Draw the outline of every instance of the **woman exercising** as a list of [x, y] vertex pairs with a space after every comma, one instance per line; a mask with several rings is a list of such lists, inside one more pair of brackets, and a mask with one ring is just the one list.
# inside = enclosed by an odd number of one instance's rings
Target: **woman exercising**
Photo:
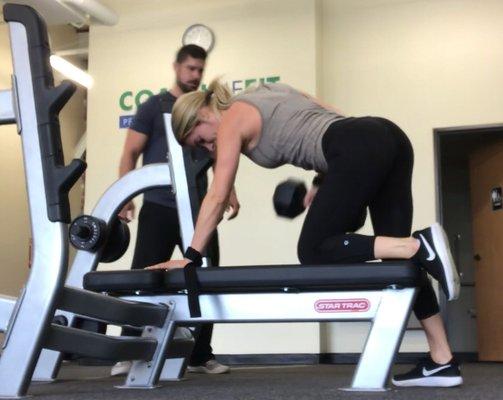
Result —
[[[411, 259], [435, 278], [439, 283], [449, 300], [456, 299], [459, 293], [459, 279], [443, 229], [437, 224], [411, 234], [413, 210], [411, 184], [413, 164], [413, 151], [410, 141], [402, 130], [389, 120], [373, 117], [345, 117], [340, 112], [285, 84], [265, 84], [233, 97], [226, 86], [215, 79], [206, 92], [191, 92], [180, 97], [174, 105], [172, 119], [174, 134], [182, 145], [205, 147], [216, 159], [213, 181], [200, 209], [191, 246], [186, 251], [184, 260], [172, 260], [153, 267], [167, 269], [184, 267], [189, 262], [201, 263], [201, 255], [225, 211], [237, 171], [241, 152], [257, 164], [267, 168], [290, 164], [319, 173], [305, 199], [306, 206], [310, 205], [298, 243], [298, 255], [302, 264], [327, 264], [341, 262], [361, 262], [378, 259]], [[453, 358], [440, 315], [438, 303], [430, 282], [420, 289], [413, 310], [425, 330], [431, 354], [411, 371], [394, 377], [393, 383], [398, 386], [455, 386], [463, 383], [458, 364]], [[369, 209], [375, 236], [369, 236], [352, 233], [361, 227], [362, 214]]]

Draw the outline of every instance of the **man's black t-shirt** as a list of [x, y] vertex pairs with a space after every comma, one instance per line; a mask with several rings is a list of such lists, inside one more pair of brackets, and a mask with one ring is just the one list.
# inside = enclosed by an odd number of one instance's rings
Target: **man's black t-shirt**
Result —
[[[167, 162], [168, 147], [164, 125], [163, 112], [160, 107], [162, 101], [162, 109], [166, 112], [171, 112], [176, 99], [170, 92], [162, 92], [151, 97], [139, 106], [130, 128], [140, 133], [147, 135], [148, 139], [145, 147], [143, 151], [143, 165], [155, 163], [163, 163]], [[144, 193], [144, 201], [156, 203], [164, 206], [176, 208], [176, 203], [175, 196], [170, 189], [162, 188], [155, 188]], [[205, 173], [197, 181], [200, 195], [205, 195], [207, 185], [207, 179]], [[208, 156], [202, 151], [197, 151], [193, 153], [193, 158], [199, 159]]]

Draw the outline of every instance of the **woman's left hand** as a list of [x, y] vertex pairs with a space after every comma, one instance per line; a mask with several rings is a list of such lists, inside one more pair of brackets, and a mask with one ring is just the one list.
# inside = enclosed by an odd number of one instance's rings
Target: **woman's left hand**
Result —
[[230, 192], [228, 204], [226, 210], [229, 213], [226, 220], [230, 220], [234, 218], [238, 215], [240, 207], [240, 204], [237, 198], [237, 196], [234, 186]]
[[191, 261], [187, 259], [182, 259], [184, 260], [171, 260], [147, 267], [146, 269], [153, 270], [161, 269], [166, 270], [170, 270], [174, 269], [183, 268], [189, 263], [191, 262]]
[[310, 207], [316, 195], [319, 188], [318, 186], [313, 185], [306, 194], [303, 200], [303, 204], [305, 208], [306, 208]]

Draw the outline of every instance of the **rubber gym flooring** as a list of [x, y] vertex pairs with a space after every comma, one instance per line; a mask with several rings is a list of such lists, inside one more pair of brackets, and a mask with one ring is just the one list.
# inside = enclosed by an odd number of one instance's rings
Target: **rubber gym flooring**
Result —
[[[466, 399], [503, 400], [503, 363], [467, 363], [462, 365], [465, 384], [458, 388], [394, 388], [386, 392], [360, 393], [342, 391], [338, 389], [349, 384], [355, 365], [325, 365], [257, 367], [234, 367], [230, 374], [214, 376], [188, 373], [185, 380], [178, 382], [164, 382], [161, 388], [149, 390], [115, 389], [114, 385], [121, 385], [124, 378], [108, 377], [110, 367], [84, 367], [71, 364], [66, 364], [62, 367], [58, 381], [50, 384], [35, 383], [30, 386], [29, 395], [34, 395], [37, 400], [76, 399], [86, 399], [127, 400], [131, 399], [154, 400], [210, 400], [256, 400], [349, 399], [395, 399], [420, 400], [449, 399], [462, 400]], [[410, 365], [396, 365], [393, 372], [401, 372], [409, 369]]]

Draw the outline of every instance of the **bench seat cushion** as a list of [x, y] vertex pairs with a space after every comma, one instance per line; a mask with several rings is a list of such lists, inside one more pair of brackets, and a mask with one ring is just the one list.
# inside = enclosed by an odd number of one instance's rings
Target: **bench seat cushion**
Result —
[[[286, 288], [293, 291], [365, 290], [380, 289], [393, 285], [400, 287], [419, 287], [425, 277], [423, 272], [409, 261], [394, 261], [392, 262], [362, 263], [353, 263], [326, 265], [281, 265], [197, 268], [197, 273], [200, 293], [210, 293], [282, 291]], [[139, 291], [143, 294], [176, 293], [186, 288], [183, 270], [177, 269], [170, 271], [154, 270], [98, 271], [87, 273], [84, 278], [84, 288], [92, 291], [122, 294], [133, 294]]]

